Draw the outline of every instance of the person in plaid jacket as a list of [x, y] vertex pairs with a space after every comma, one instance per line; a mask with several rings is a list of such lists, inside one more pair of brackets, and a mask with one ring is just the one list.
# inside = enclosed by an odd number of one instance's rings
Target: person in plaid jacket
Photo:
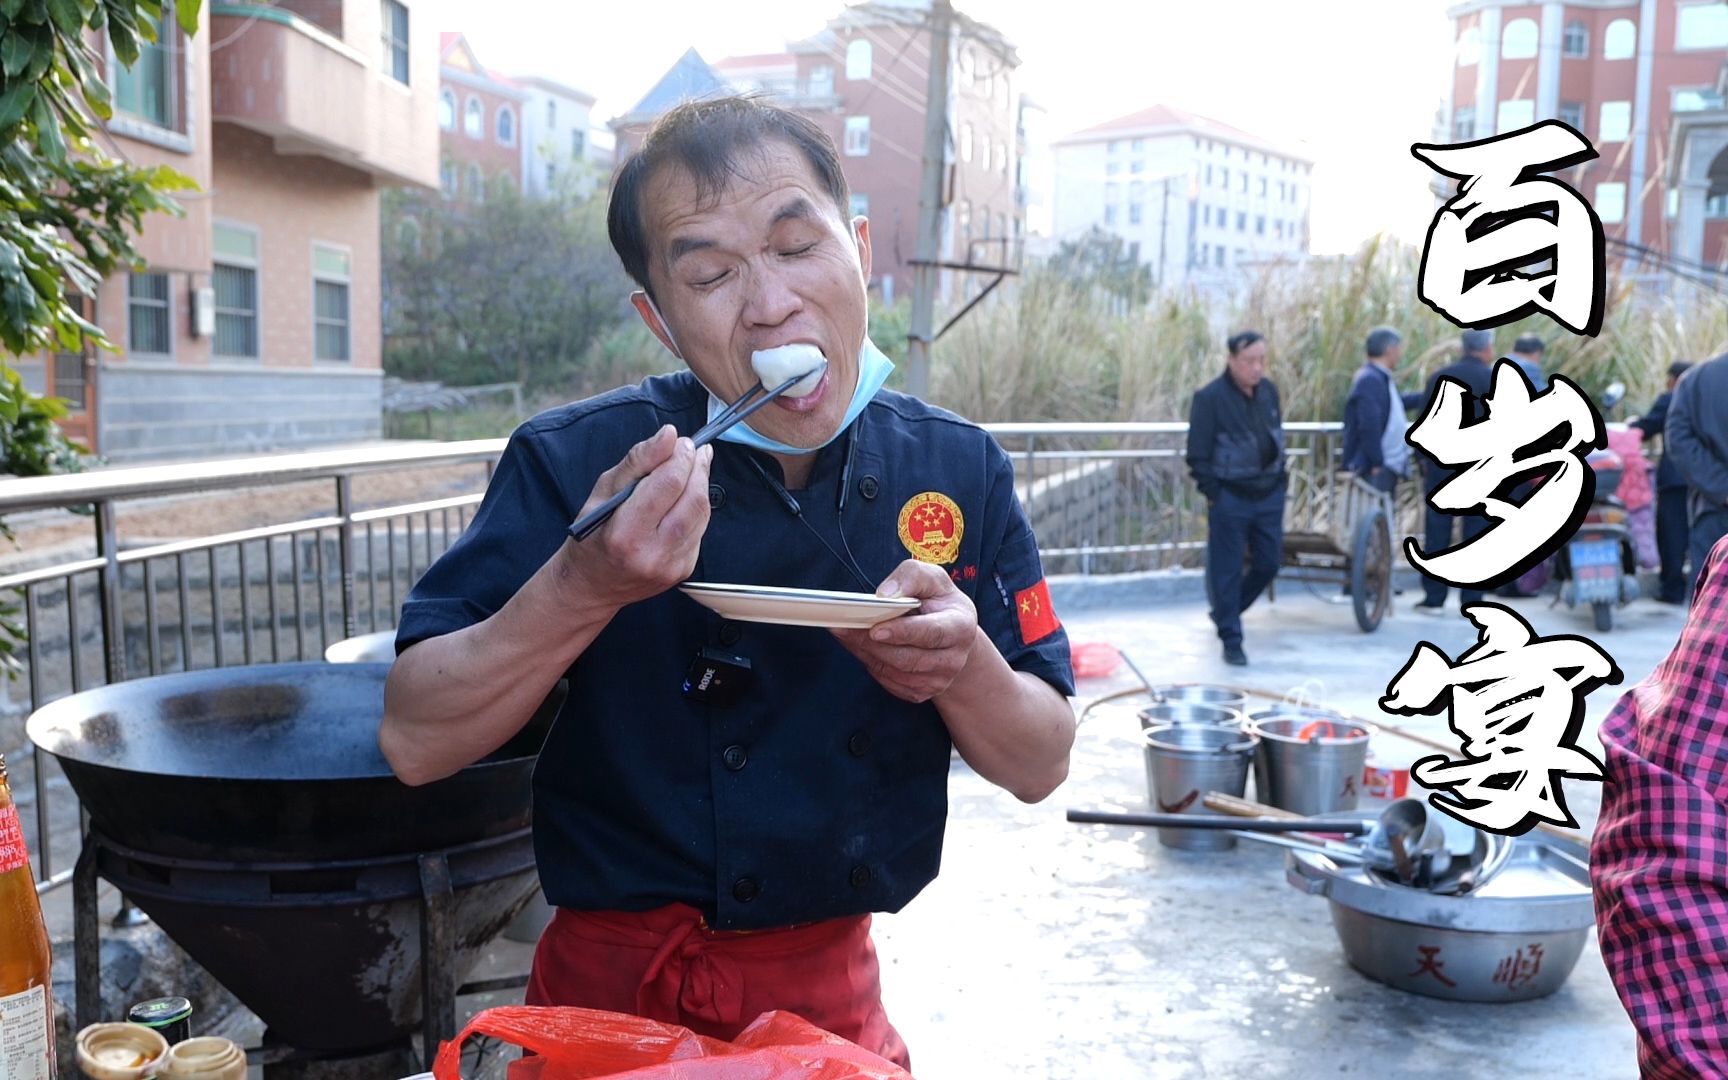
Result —
[[1601, 814], [1591, 847], [1591, 870], [1601, 952], [1613, 983], [1637, 1030], [1639, 1067], [1644, 1078], [1728, 1077], [1728, 743], [1722, 723], [1728, 716], [1728, 538], [1711, 550], [1685, 627], [1673, 651], [1652, 674], [1622, 697], [1601, 728], [1606, 774]]

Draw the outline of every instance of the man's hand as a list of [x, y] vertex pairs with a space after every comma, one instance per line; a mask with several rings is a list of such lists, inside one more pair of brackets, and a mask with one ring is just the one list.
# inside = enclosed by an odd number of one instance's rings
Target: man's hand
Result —
[[908, 558], [879, 587], [876, 595], [912, 597], [922, 600], [921, 611], [886, 621], [868, 630], [832, 630], [837, 639], [863, 663], [875, 680], [894, 696], [913, 703], [926, 702], [945, 692], [966, 666], [978, 637], [977, 612], [971, 600], [936, 566]]
[[619, 464], [599, 476], [581, 512], [586, 513], [640, 477], [642, 482], [601, 528], [582, 541], [567, 540], [559, 554], [559, 580], [584, 602], [618, 607], [657, 595], [685, 580], [694, 569], [710, 513], [708, 491], [712, 446], [695, 449], [688, 438], [677, 437], [674, 427], [666, 425], [645, 441], [636, 444]]

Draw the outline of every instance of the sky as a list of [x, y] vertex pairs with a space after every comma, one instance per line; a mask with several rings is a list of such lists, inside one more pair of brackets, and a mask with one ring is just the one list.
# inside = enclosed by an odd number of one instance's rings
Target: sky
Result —
[[[1429, 171], [1409, 153], [1411, 143], [1429, 141], [1450, 70], [1452, 31], [1441, 0], [1128, 0], [957, 0], [956, 8], [1001, 30], [1019, 50], [1019, 87], [1047, 109], [1045, 125], [1052, 138], [1163, 103], [1229, 123], [1314, 159], [1311, 249], [1320, 254], [1348, 251], [1382, 230], [1419, 243], [1433, 214]], [[583, 0], [444, 0], [441, 30], [462, 30], [485, 66], [509, 74], [543, 74], [596, 95], [595, 124], [627, 111], [690, 46], [711, 62], [730, 55], [784, 51], [786, 43], [813, 34], [844, 7], [844, 0], [750, 0], [743, 4], [693, 0]]]

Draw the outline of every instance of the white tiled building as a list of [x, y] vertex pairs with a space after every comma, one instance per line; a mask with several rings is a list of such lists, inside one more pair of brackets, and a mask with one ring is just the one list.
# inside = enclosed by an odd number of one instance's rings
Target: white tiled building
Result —
[[1056, 244], [1079, 237], [1095, 226], [1122, 237], [1135, 257], [1152, 268], [1154, 283], [1161, 286], [1216, 279], [1243, 264], [1281, 255], [1304, 255], [1308, 251], [1312, 161], [1259, 137], [1212, 119], [1160, 105], [1055, 140], [1052, 239]]
[[512, 80], [525, 96], [523, 104], [524, 158], [524, 190], [532, 197], [544, 197], [553, 192], [574, 172], [579, 195], [590, 196], [604, 174], [594, 165], [590, 111], [596, 99], [591, 95], [547, 78], [535, 76], [517, 76]]

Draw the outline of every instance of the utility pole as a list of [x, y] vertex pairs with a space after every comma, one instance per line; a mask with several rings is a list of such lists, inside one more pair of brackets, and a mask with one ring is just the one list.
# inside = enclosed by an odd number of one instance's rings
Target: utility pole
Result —
[[928, 395], [931, 351], [934, 333], [934, 307], [939, 268], [943, 183], [945, 167], [950, 25], [953, 13], [950, 0], [933, 0], [931, 15], [931, 39], [921, 183], [919, 223], [908, 348], [908, 393], [919, 398]]
[[1158, 286], [1161, 290], [1164, 283], [1166, 260], [1166, 238], [1168, 217], [1169, 193], [1169, 187], [1170, 175], [1165, 175], [1162, 184], [1162, 204], [1160, 218], [1160, 234], [1159, 253]]

